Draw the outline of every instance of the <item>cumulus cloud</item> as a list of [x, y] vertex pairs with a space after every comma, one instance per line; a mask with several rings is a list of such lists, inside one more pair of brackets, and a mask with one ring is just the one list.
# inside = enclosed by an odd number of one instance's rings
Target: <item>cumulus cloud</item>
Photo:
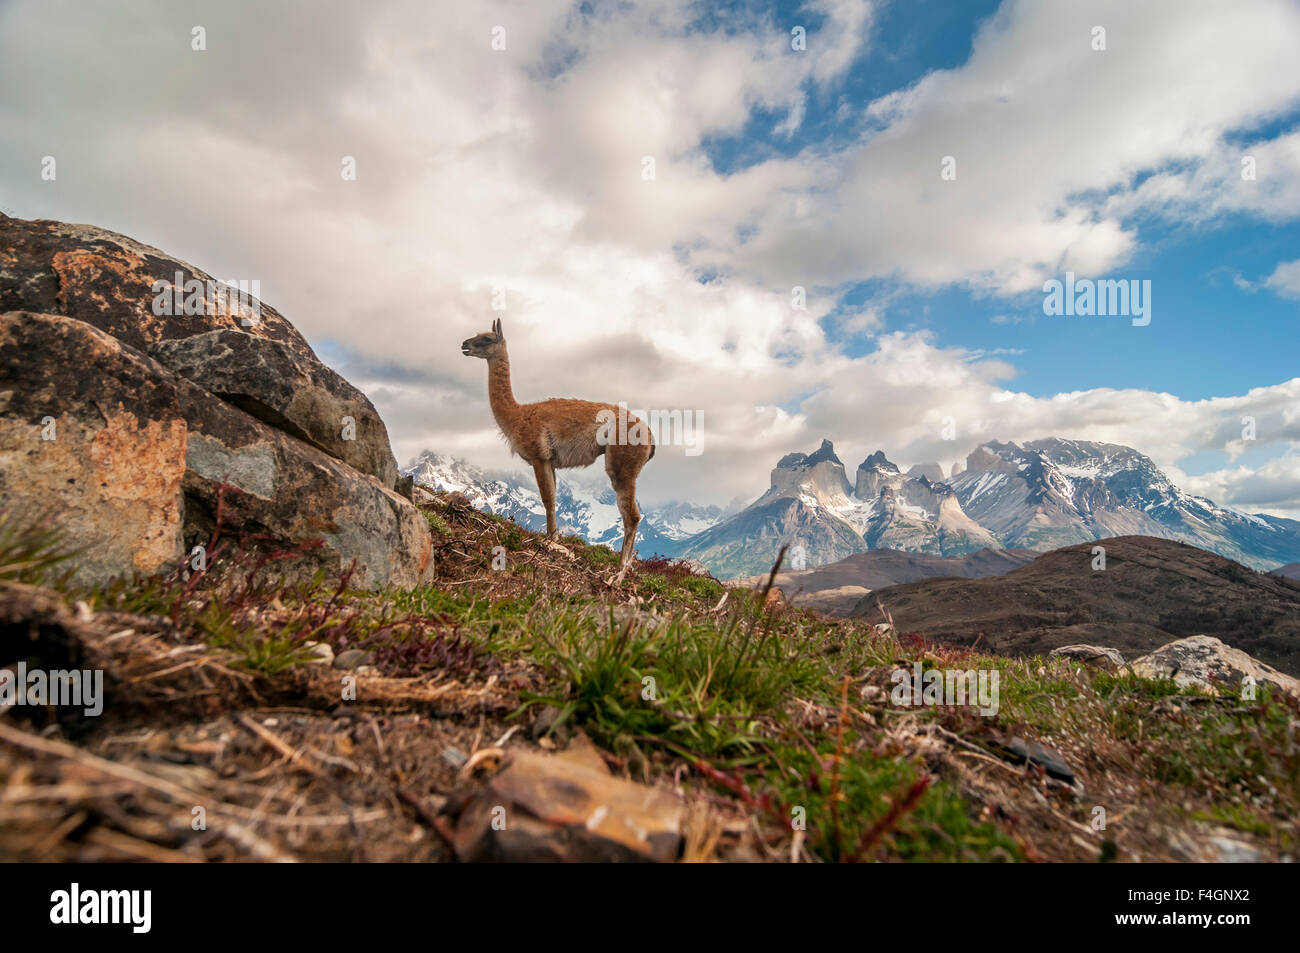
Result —
[[1280, 263], [1265, 282], [1265, 286], [1282, 296], [1290, 298], [1300, 298], [1300, 259], [1290, 262]]
[[1219, 470], [1193, 477], [1183, 477], [1183, 488], [1191, 492], [1217, 500], [1231, 500], [1239, 508], [1293, 518], [1300, 510], [1300, 454], [1292, 453], [1267, 462], [1258, 468], [1238, 467]]

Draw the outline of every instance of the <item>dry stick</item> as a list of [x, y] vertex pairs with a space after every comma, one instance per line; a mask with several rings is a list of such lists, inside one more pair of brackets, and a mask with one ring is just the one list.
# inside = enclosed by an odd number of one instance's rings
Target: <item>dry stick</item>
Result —
[[248, 828], [234, 821], [227, 820], [223, 822], [220, 834], [247, 850], [256, 860], [279, 863], [296, 863], [297, 859], [281, 851], [269, 842], [259, 837]]
[[[84, 766], [110, 776], [128, 781], [182, 804], [202, 803], [205, 799], [204, 795], [176, 785], [150, 774], [97, 756], [60, 741], [40, 738], [25, 731], [14, 729], [0, 722], [0, 739], [22, 748], [74, 761]], [[263, 816], [255, 811], [225, 802], [211, 802], [210, 814], [225, 814], [280, 827], [327, 827], [359, 821], [378, 820], [390, 816], [386, 811], [376, 809], [354, 817], [332, 815], [298, 818]]]
[[933, 780], [930, 775], [923, 775], [892, 802], [887, 813], [864, 834], [853, 854], [848, 859], [854, 863], [866, 852], [872, 849], [882, 837], [896, 826], [903, 816], [916, 809], [921, 799]]
[[399, 798], [413, 808], [422, 821], [436, 832], [445, 842], [450, 847], [454, 847], [454, 838], [447, 822], [433, 811], [424, 800], [406, 788], [399, 787], [395, 789]]
[[98, 827], [86, 833], [85, 840], [90, 843], [153, 862], [188, 863], [202, 863], [201, 859], [176, 850], [159, 846], [104, 827]]
[[42, 858], [52, 850], [74, 830], [81, 826], [89, 816], [85, 810], [80, 810], [73, 813], [37, 844], [32, 853], [33, 857], [38, 860]]
[[285, 759], [314, 775], [319, 775], [321, 770], [304, 759], [304, 751], [294, 749], [276, 735], [255, 721], [244, 713], [240, 712], [235, 715], [237, 721], [252, 732], [276, 751], [283, 755]]
[[179, 801], [192, 803], [201, 799], [196, 793], [146, 773], [83, 751], [71, 745], [52, 739], [45, 739], [11, 727], [0, 722], [0, 739], [22, 748], [76, 761], [110, 776], [126, 780], [162, 795]]

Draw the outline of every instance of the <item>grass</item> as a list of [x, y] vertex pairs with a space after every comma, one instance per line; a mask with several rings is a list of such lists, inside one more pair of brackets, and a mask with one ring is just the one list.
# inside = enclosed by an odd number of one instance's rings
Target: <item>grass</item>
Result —
[[[1224, 826], [1279, 854], [1295, 850], [1300, 809], [1300, 759], [1293, 733], [1300, 706], [1293, 697], [1261, 688], [1257, 699], [1199, 695], [1172, 683], [1076, 667], [1062, 660], [1013, 659], [876, 632], [868, 620], [833, 620], [765, 602], [762, 593], [731, 590], [671, 559], [640, 560], [619, 588], [607, 581], [619, 558], [610, 548], [564, 538], [574, 559], [550, 549], [534, 534], [441, 497], [424, 511], [434, 536], [438, 579], [415, 589], [359, 590], [349, 575], [287, 583], [269, 566], [226, 556], [206, 576], [137, 578], [82, 592], [58, 576], [67, 557], [49, 531], [0, 521], [0, 578], [50, 581], [93, 607], [169, 618], [181, 630], [229, 652], [240, 667], [274, 676], [311, 660], [307, 642], [374, 651], [380, 672], [393, 676], [456, 679], [470, 685], [493, 676], [518, 692], [513, 718], [524, 724], [543, 706], [557, 710], [548, 732], [580, 728], [638, 779], [675, 781], [748, 817], [770, 857], [800, 849], [819, 860], [1165, 859], [1164, 831]], [[998, 715], [984, 718], [968, 707], [900, 708], [889, 703], [890, 674], [916, 662], [926, 669], [996, 669], [1001, 679]], [[1038, 772], [998, 761], [995, 740], [1016, 734], [1056, 747], [1084, 781], [1084, 794], [1049, 784]], [[1098, 804], [1117, 822], [1102, 834], [1087, 827]], [[507, 573], [490, 568], [497, 546], [511, 554]]]
[[424, 511], [424, 515], [431, 532], [441, 536], [449, 537], [453, 534], [445, 519], [435, 510], [429, 509]]
[[78, 553], [77, 549], [68, 545], [50, 517], [19, 518], [7, 511], [0, 510], [0, 578], [30, 585], [50, 585], [55, 588], [66, 588], [71, 572], [66, 563]]

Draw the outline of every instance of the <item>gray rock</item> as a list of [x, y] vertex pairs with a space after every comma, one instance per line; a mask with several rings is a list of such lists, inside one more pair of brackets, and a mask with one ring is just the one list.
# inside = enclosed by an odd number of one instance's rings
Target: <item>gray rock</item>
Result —
[[1055, 658], [1060, 658], [1113, 672], [1117, 672], [1124, 668], [1126, 663], [1121, 653], [1114, 648], [1084, 644], [1071, 644], [1052, 649], [1048, 656]]
[[[292, 577], [305, 578], [319, 568], [335, 576], [356, 560], [355, 584], [412, 586], [423, 580], [432, 559], [429, 529], [418, 509], [375, 479], [224, 402], [131, 346], [85, 322], [65, 316], [9, 312], [0, 317], [0, 504], [22, 520], [53, 513], [69, 542], [83, 549], [71, 562], [79, 582], [94, 583], [131, 574], [169, 572], [194, 546], [210, 539], [220, 493], [224, 537], [234, 552], [255, 553], [304, 547], [299, 558], [276, 564]], [[43, 421], [53, 421], [53, 439], [42, 439]]]
[[149, 354], [170, 369], [257, 418], [345, 462], [361, 472], [374, 475], [388, 488], [396, 487], [397, 465], [391, 452], [386, 428], [367, 399], [312, 354], [286, 342], [265, 340], [238, 328], [220, 328], [185, 338], [158, 342], [149, 349]]
[[374, 653], [358, 649], [350, 649], [337, 654], [332, 665], [338, 669], [356, 669], [374, 662]]
[[[151, 354], [163, 365], [268, 425], [305, 442], [394, 488], [398, 471], [384, 423], [364, 394], [319, 360], [304, 337], [278, 311], [250, 296], [244, 303], [206, 292], [213, 277], [163, 252], [122, 235], [96, 227], [45, 220], [22, 220], [0, 214], [0, 311], [19, 310], [63, 315], [87, 322], [132, 347]], [[183, 293], [166, 314], [155, 314], [159, 281], [174, 287], [179, 274], [182, 283], [197, 282], [204, 287], [204, 300], [188, 314]], [[355, 424], [345, 430], [345, 416]]]
[[1189, 829], [1170, 831], [1167, 835], [1170, 854], [1175, 859], [1182, 862], [1201, 863], [1260, 863], [1265, 859], [1263, 853], [1255, 846], [1230, 829], [1219, 827], [1211, 828], [1197, 825]]
[[1241, 689], [1249, 676], [1257, 686], [1266, 684], [1293, 694], [1300, 694], [1300, 681], [1275, 669], [1214, 637], [1200, 635], [1174, 641], [1133, 662], [1131, 667], [1134, 673], [1146, 678], [1170, 678], [1183, 688], [1194, 687], [1215, 694], [1222, 688]]
[[1075, 778], [1073, 770], [1066, 762], [1063, 755], [1055, 749], [1035, 741], [1025, 739], [1018, 736], [1014, 736], [1001, 747], [1007, 760], [1020, 764], [1027, 762], [1041, 766], [1049, 776], [1070, 784], [1074, 784]]
[[[677, 859], [682, 840], [684, 805], [679, 798], [667, 791], [612, 777], [604, 767], [579, 757], [551, 756], [516, 750], [505, 767], [488, 782], [487, 788], [459, 816], [452, 844], [459, 859], [466, 862], [497, 861], [652, 861], [665, 862]], [[492, 823], [499, 816], [505, 820], [504, 826]]]

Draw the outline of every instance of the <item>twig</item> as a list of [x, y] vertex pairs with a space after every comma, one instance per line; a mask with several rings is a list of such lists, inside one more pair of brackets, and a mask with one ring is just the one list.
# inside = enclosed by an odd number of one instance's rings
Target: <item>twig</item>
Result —
[[270, 731], [242, 712], [235, 715], [237, 721], [256, 735], [268, 745], [283, 755], [285, 759], [297, 765], [312, 774], [319, 775], [321, 770], [303, 759], [305, 752], [301, 750], [296, 750]]
[[896, 826], [905, 815], [916, 809], [922, 797], [932, 782], [931, 775], [923, 775], [892, 802], [884, 817], [877, 821], [863, 836], [858, 846], [849, 858], [850, 862], [855, 862], [865, 853], [875, 847], [882, 837]]

